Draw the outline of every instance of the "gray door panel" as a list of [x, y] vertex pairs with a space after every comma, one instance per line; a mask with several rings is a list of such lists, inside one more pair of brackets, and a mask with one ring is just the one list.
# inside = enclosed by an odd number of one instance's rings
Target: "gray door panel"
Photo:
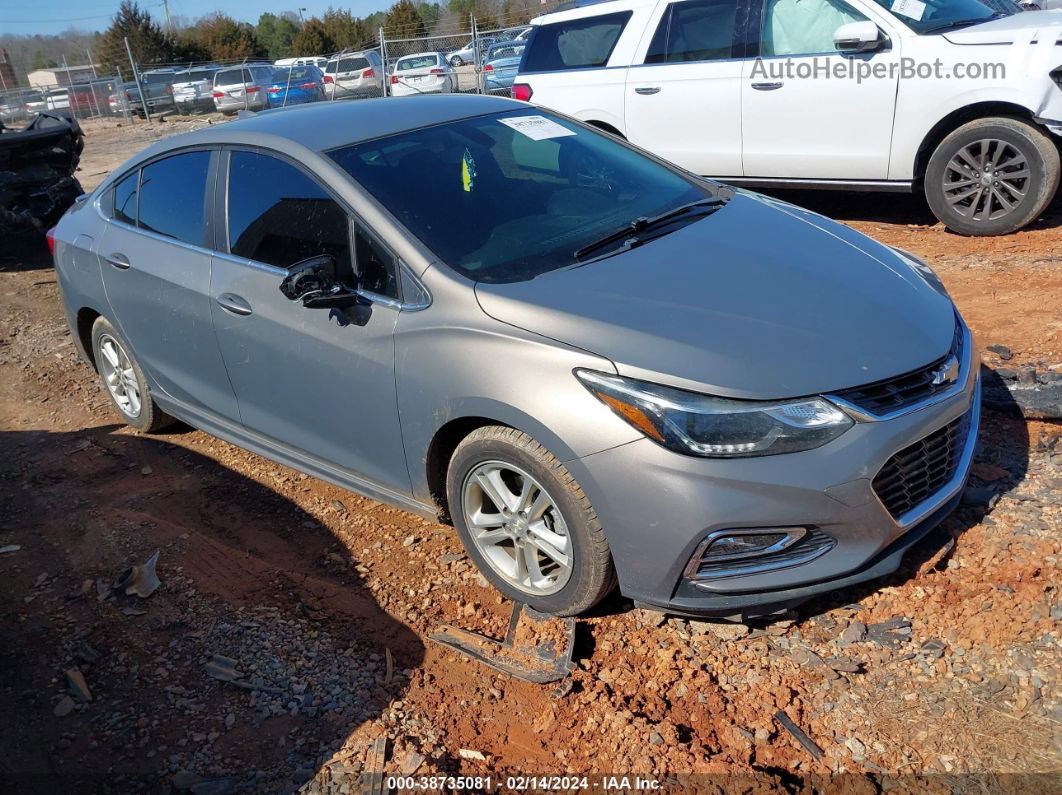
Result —
[[337, 311], [307, 309], [283, 297], [278, 288], [286, 272], [275, 267], [215, 254], [212, 262], [211, 311], [220, 346], [238, 401], [244, 425], [249, 429], [403, 494], [411, 493], [398, 416], [394, 369], [394, 331], [399, 311], [383, 306], [366, 307], [356, 324]]
[[96, 249], [106, 294], [115, 321], [143, 367], [156, 385], [177, 400], [197, 406], [238, 422], [237, 404], [218, 347], [211, 321], [212, 297], [209, 293], [210, 253], [202, 250], [114, 222], [106, 222], [103, 235]]

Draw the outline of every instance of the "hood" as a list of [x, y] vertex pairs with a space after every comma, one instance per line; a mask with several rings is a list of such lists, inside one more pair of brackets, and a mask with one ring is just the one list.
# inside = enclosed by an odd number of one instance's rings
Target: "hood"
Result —
[[946, 354], [952, 341], [955, 321], [951, 300], [936, 291], [890, 249], [846, 227], [790, 205], [739, 191], [727, 205], [705, 218], [626, 253], [578, 267], [551, 272], [530, 281], [507, 284], [477, 283], [476, 292], [483, 310], [496, 319], [611, 359], [621, 374], [736, 398], [772, 399], [803, 396], [862, 385], [919, 368]]
[[944, 38], [953, 44], [966, 45], [1010, 44], [1016, 41], [1020, 33], [1033, 32], [1041, 29], [1051, 31], [1057, 36], [1062, 22], [1062, 9], [1043, 10], [1023, 12], [942, 34]]

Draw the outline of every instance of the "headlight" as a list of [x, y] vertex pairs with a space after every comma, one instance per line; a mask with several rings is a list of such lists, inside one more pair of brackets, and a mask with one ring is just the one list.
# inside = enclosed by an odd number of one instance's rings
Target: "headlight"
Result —
[[653, 440], [678, 453], [707, 457], [746, 457], [770, 455], [815, 449], [838, 437], [855, 423], [850, 417], [831, 403], [821, 398], [808, 398], [788, 401], [766, 402], [723, 399], [627, 378], [579, 369], [574, 373], [590, 391], [618, 415]]
[[929, 286], [939, 293], [950, 298], [946, 289], [942, 282], [937, 275], [928, 264], [911, 253], [897, 247], [889, 246], [893, 251], [899, 255], [902, 260], [918, 273]]

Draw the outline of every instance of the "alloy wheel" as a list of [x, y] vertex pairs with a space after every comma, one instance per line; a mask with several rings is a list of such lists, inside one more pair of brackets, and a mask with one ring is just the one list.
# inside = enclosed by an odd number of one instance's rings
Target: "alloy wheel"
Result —
[[1026, 156], [1013, 145], [999, 139], [984, 139], [965, 145], [953, 155], [944, 171], [942, 187], [946, 201], [957, 214], [974, 221], [987, 221], [1000, 219], [1013, 213], [1026, 197], [1032, 175]]
[[130, 418], [138, 418], [141, 412], [142, 402], [139, 384], [131, 362], [122, 345], [112, 335], [104, 334], [99, 337], [98, 346], [100, 372], [111, 396], [122, 412]]
[[462, 507], [465, 524], [478, 550], [493, 571], [522, 592], [538, 596], [556, 593], [566, 585], [572, 574], [572, 545], [567, 526], [555, 501], [536, 479], [521, 468], [507, 462], [489, 461], [473, 467], [465, 479], [462, 491]]

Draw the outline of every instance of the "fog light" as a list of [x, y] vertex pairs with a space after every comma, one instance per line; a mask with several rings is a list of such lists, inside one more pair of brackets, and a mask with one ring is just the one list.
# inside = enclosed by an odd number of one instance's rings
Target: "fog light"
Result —
[[781, 528], [742, 530], [726, 530], [713, 532], [706, 540], [700, 559], [704, 562], [739, 559], [774, 553], [787, 548], [802, 538], [807, 532], [803, 527]]

